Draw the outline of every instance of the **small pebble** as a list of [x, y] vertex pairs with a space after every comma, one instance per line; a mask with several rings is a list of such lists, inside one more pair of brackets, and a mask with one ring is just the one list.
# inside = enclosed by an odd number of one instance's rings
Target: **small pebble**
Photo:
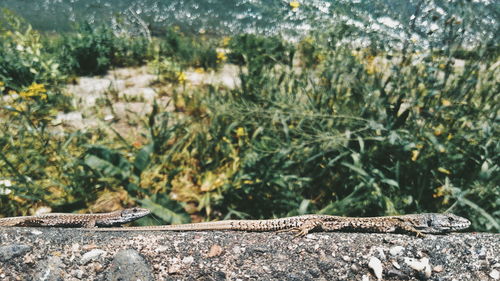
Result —
[[187, 264], [191, 264], [194, 260], [195, 259], [191, 256], [187, 256], [189, 257], [186, 257], [182, 259], [182, 263]]
[[405, 258], [405, 263], [413, 269], [422, 272], [424, 272], [426, 278], [429, 278], [431, 275], [431, 267], [429, 263], [429, 258], [425, 257], [419, 260], [412, 258]]
[[434, 267], [433, 270], [434, 272], [438, 272], [438, 273], [443, 271], [444, 269], [445, 268], [441, 265], [438, 265]]
[[490, 277], [495, 280], [499, 280], [500, 278], [500, 272], [498, 270], [494, 269], [489, 273], [489, 275]]
[[81, 259], [80, 263], [83, 265], [84, 265], [91, 261], [96, 260], [101, 256], [106, 254], [106, 251], [99, 249], [94, 249], [84, 254]]
[[395, 246], [390, 248], [389, 253], [393, 256], [395, 256], [401, 254], [402, 252], [405, 248], [401, 246]]
[[377, 279], [380, 280], [382, 279], [382, 275], [383, 269], [381, 261], [377, 258], [375, 257], [371, 257], [368, 264], [369, 268], [371, 268], [373, 271]]
[[392, 265], [397, 269], [401, 269], [401, 266], [399, 265], [400, 264], [395, 261], [392, 261]]
[[210, 257], [215, 257], [221, 255], [223, 251], [222, 247], [219, 245], [215, 244], [213, 245], [212, 245], [207, 256]]
[[33, 230], [32, 229], [31, 234], [35, 235], [39, 235], [43, 233], [44, 232], [42, 232], [38, 230]]

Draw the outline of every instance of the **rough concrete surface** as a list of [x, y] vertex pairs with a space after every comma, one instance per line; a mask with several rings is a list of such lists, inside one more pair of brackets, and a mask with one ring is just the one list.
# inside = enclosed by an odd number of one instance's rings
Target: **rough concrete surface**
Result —
[[500, 268], [500, 234], [462, 233], [446, 235], [429, 235], [424, 238], [395, 234], [346, 233], [312, 233], [297, 239], [291, 233], [203, 232], [98, 232], [56, 228], [0, 228], [0, 280], [215, 280], [456, 280], [498, 280]]

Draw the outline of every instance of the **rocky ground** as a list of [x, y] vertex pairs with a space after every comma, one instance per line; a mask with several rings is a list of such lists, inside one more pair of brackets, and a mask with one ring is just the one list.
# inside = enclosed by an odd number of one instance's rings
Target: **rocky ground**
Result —
[[112, 70], [103, 76], [83, 77], [76, 79], [74, 84], [67, 85], [65, 93], [73, 98], [74, 111], [64, 113], [60, 111], [53, 123], [60, 133], [76, 130], [83, 130], [95, 128], [110, 129], [131, 141], [140, 139], [145, 130], [139, 123], [151, 112], [153, 102], [156, 101], [162, 109], [172, 110], [171, 96], [174, 91], [188, 90], [207, 85], [218, 87], [233, 88], [239, 84], [238, 73], [238, 66], [225, 64], [218, 72], [205, 72], [192, 69], [185, 72], [185, 82], [181, 85], [173, 85], [169, 83], [158, 83], [158, 77], [152, 74], [147, 66], [136, 68], [123, 68]]
[[500, 280], [500, 235], [480, 233], [455, 234], [418, 238], [406, 235], [349, 233], [311, 233], [299, 239], [288, 233], [201, 232], [96, 232], [77, 229], [44, 228], [0, 228], [0, 280], [198, 280]]

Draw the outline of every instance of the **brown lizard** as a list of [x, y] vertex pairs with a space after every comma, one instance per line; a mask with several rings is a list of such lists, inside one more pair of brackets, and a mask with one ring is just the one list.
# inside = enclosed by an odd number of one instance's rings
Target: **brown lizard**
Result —
[[52, 213], [34, 216], [26, 216], [14, 217], [0, 218], [0, 226], [19, 226], [42, 227], [81, 227], [90, 228], [98, 226], [115, 226], [130, 222], [150, 214], [149, 210], [141, 208], [131, 208], [107, 213], [85, 214]]
[[109, 228], [97, 229], [97, 231], [192, 231], [215, 230], [256, 231], [292, 231], [297, 232], [297, 236], [303, 236], [313, 230], [322, 231], [353, 231], [368, 232], [391, 233], [408, 233], [423, 237], [425, 233], [436, 234], [462, 230], [470, 227], [470, 221], [464, 218], [451, 214], [425, 213], [417, 214], [396, 216], [374, 217], [347, 217], [324, 215], [306, 215], [283, 218], [264, 220], [232, 220], [213, 222], [208, 222], [174, 225], [149, 226], [116, 228]]

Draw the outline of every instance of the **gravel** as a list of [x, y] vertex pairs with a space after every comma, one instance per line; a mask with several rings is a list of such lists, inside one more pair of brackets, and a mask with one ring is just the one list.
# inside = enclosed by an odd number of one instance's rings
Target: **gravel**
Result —
[[500, 235], [488, 233], [460, 233], [436, 236], [432, 235], [422, 238], [396, 234], [344, 233], [311, 233], [299, 239], [288, 233], [258, 233], [213, 231], [204, 232], [83, 232], [76, 229], [46, 228], [0, 228], [0, 280], [30, 280], [37, 275], [42, 280], [248, 280], [456, 280], [498, 280], [500, 267]]

